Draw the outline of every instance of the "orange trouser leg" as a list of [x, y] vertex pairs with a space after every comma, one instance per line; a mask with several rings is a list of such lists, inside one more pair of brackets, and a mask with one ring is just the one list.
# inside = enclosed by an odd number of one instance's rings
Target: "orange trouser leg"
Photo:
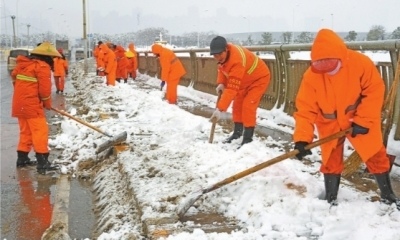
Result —
[[18, 146], [18, 150], [28, 152], [31, 150], [32, 144], [36, 153], [49, 153], [48, 146], [48, 132], [49, 132], [47, 123], [45, 118], [30, 118], [28, 119], [18, 118], [20, 129], [20, 138]]
[[382, 143], [382, 146], [380, 150], [365, 162], [366, 166], [367, 166], [368, 170], [371, 174], [378, 174], [387, 172], [390, 168], [390, 161], [387, 155], [386, 149], [384, 145]]
[[119, 67], [118, 69], [117, 67], [116, 78], [118, 78], [127, 79], [128, 75], [126, 67]]
[[338, 141], [337, 146], [333, 149], [329, 158], [326, 164], [326, 165], [321, 164], [320, 170], [322, 173], [327, 174], [341, 174], [344, 168], [343, 157], [343, 151], [344, 147], [345, 137], [342, 137], [338, 139]]
[[[321, 165], [320, 171], [325, 174], [341, 174], [344, 168], [343, 157], [343, 149], [344, 145], [345, 137], [343, 137], [338, 139], [338, 143], [336, 148], [332, 150], [332, 152], [328, 160], [326, 165]], [[390, 162], [387, 156], [386, 149], [382, 143], [382, 148], [378, 152], [365, 162], [370, 173], [375, 174], [383, 173], [389, 171], [390, 167]]]
[[55, 85], [57, 90], [60, 90], [59, 85], [60, 87], [59, 83], [60, 85], [60, 76], [54, 76]]
[[[260, 101], [268, 86], [269, 81], [265, 80], [264, 78], [260, 78], [251, 85], [246, 89], [240, 90], [234, 100], [233, 105], [232, 116], [233, 122], [238, 122], [242, 123], [246, 127], [255, 127], [256, 123], [256, 114]], [[267, 79], [269, 77], [264, 77]]]
[[115, 86], [116, 79], [116, 75], [113, 71], [112, 73], [108, 73], [106, 77], [107, 79], [107, 85], [110, 85]]
[[170, 104], [176, 104], [177, 100], [177, 88], [179, 83], [179, 79], [175, 79], [177, 80], [168, 81], [167, 83], [166, 94], [166, 98]]
[[58, 88], [60, 91], [64, 91], [65, 77], [64, 76], [60, 76], [59, 79], [59, 83]]

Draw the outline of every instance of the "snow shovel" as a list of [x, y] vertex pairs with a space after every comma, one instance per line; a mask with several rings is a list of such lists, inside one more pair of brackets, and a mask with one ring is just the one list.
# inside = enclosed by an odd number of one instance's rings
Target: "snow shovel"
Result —
[[[286, 159], [293, 157], [300, 152], [296, 149], [284, 154], [262, 163], [238, 173], [204, 189], [200, 191], [194, 192], [184, 201], [177, 207], [177, 214], [181, 219], [187, 211], [202, 195], [217, 189], [225, 185], [235, 181], [257, 171]], [[304, 147], [308, 150], [321, 145], [328, 142], [346, 135], [347, 134], [352, 132], [352, 128], [348, 128], [350, 129], [343, 130], [327, 137], [311, 143]]]
[[[209, 143], [212, 143], [213, 141], [214, 134], [217, 121], [215, 117], [214, 119], [213, 117], [211, 130], [209, 138]], [[219, 91], [218, 96], [216, 103], [216, 108], [221, 97], [222, 93], [223, 92]]]
[[99, 145], [97, 149], [96, 150], [96, 154], [100, 153], [108, 148], [113, 146], [126, 140], [127, 136], [127, 132], [125, 131], [115, 136], [112, 136], [108, 134], [100, 129], [69, 114], [65, 112], [59, 110], [52, 107], [51, 109], [56, 112], [60, 114], [76, 121], [88, 127], [93, 129], [106, 136], [112, 138]]

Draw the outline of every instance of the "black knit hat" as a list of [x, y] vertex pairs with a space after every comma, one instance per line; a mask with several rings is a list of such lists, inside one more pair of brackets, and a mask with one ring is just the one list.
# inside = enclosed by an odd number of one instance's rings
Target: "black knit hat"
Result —
[[225, 38], [220, 36], [216, 36], [218, 37], [213, 38], [210, 44], [210, 53], [211, 55], [218, 54], [226, 50], [227, 42]]

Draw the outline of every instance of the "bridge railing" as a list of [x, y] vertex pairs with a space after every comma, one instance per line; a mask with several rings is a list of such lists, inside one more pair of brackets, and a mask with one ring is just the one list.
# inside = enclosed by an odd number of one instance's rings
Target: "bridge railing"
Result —
[[[268, 66], [271, 72], [271, 82], [260, 103], [261, 108], [269, 110], [275, 107], [282, 108], [285, 113], [292, 115], [295, 111], [295, 100], [297, 93], [303, 74], [310, 65], [310, 60], [298, 59], [291, 58], [291, 54], [298, 52], [310, 52], [312, 44], [284, 44], [280, 45], [245, 46], [246, 48], [258, 54]], [[180, 85], [187, 86], [191, 85], [196, 90], [215, 95], [215, 91], [217, 74], [217, 63], [213, 57], [208, 55], [210, 49], [206, 48], [197, 49], [173, 49], [183, 64], [187, 72], [185, 76], [181, 79]], [[389, 55], [387, 62], [374, 62], [383, 79], [386, 87], [385, 96], [388, 92], [393, 82], [400, 48], [400, 40], [385, 40], [383, 41], [372, 41], [352, 42], [346, 43], [347, 48], [363, 52], [366, 51], [378, 52], [382, 51]], [[160, 66], [158, 61], [150, 51], [139, 51], [139, 72], [143, 74], [147, 74], [153, 77], [160, 76]], [[400, 123], [399, 113], [400, 111], [400, 94], [397, 94], [394, 110], [394, 117], [393, 122], [399, 127]], [[395, 139], [400, 141], [400, 128], [396, 128]], [[400, 83], [396, 92], [400, 92]]]

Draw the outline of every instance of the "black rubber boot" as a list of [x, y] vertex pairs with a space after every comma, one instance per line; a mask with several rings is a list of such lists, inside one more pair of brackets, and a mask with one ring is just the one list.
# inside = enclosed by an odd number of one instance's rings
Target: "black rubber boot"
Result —
[[119, 78], [115, 80], [118, 81], [116, 82], [120, 83], [120, 79]]
[[29, 152], [17, 151], [18, 158], [17, 159], [17, 167], [23, 167], [27, 165], [34, 165], [38, 163], [35, 161], [31, 161], [29, 157], [28, 156]]
[[124, 83], [127, 83], [127, 79], [124, 79]]
[[55, 170], [56, 170], [59, 168], [55, 166], [52, 166], [50, 162], [48, 161], [49, 153], [36, 153], [36, 157], [38, 162], [37, 167], [37, 173], [45, 175], [46, 173], [46, 171]]
[[341, 176], [340, 174], [324, 174], [325, 190], [326, 193], [325, 198], [329, 204], [330, 203], [332, 206], [336, 206], [338, 205], [337, 198], [340, 182]]
[[234, 140], [237, 139], [241, 137], [243, 132], [243, 123], [239, 123], [235, 122], [234, 125], [234, 131], [232, 135], [223, 141], [223, 143], [231, 143], [233, 139]]
[[243, 139], [241, 145], [242, 147], [245, 144], [252, 142], [253, 138], [252, 140], [254, 133], [254, 129], [256, 128], [252, 127], [245, 127], [244, 130]]
[[391, 184], [390, 175], [389, 177], [389, 172], [385, 172], [385, 173], [378, 174], [374, 174], [377, 183], [381, 193], [381, 202], [385, 204], [390, 205], [393, 203], [395, 203], [398, 210], [400, 211], [400, 200], [394, 193]]

